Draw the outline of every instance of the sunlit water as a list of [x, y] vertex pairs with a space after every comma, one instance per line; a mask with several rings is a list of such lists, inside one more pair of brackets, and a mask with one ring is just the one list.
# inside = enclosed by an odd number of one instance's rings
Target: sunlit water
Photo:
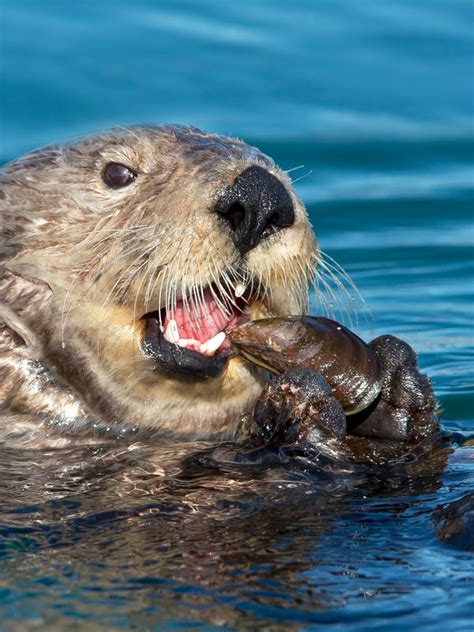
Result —
[[391, 1], [201, 2], [29, 2], [18, 0], [0, 7], [1, 115], [1, 160], [6, 161], [33, 147], [104, 127], [139, 122], [182, 122], [241, 137], [273, 156], [290, 174], [311, 215], [322, 248], [351, 274], [366, 302], [367, 312], [353, 291], [313, 302], [314, 314], [333, 307], [366, 337], [387, 331], [401, 336], [416, 347], [422, 367], [432, 376], [443, 411], [443, 428], [452, 435], [452, 445], [440, 448], [423, 464], [367, 477], [309, 471], [295, 463], [267, 469], [240, 467], [217, 470], [193, 454], [207, 446], [108, 446], [41, 453], [0, 448], [0, 629], [173, 629], [177, 627], [206, 629], [471, 630], [473, 607], [473, 519], [467, 511], [473, 484], [473, 447], [472, 327], [473, 245], [472, 4], [468, 1]]

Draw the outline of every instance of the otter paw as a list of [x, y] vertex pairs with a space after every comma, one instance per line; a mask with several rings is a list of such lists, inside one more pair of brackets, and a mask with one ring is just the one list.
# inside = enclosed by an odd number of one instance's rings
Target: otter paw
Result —
[[348, 419], [348, 429], [351, 434], [398, 440], [418, 441], [425, 437], [436, 434], [439, 429], [437, 406], [430, 379], [419, 371], [415, 352], [407, 343], [391, 335], [385, 335], [377, 338], [369, 344], [379, 359], [382, 371], [382, 389], [380, 397], [366, 410]]
[[317, 445], [333, 440], [343, 441], [346, 435], [346, 418], [341, 404], [334, 397], [331, 389], [325, 379], [315, 370], [308, 368], [297, 368], [289, 371], [274, 379], [265, 387], [254, 408], [251, 417], [252, 433], [259, 443], [266, 445], [284, 445], [307, 442]]

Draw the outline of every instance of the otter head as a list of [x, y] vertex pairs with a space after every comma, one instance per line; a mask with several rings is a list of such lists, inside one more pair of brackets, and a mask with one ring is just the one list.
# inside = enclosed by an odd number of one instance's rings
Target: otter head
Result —
[[120, 426], [134, 426], [196, 437], [233, 436], [241, 414], [251, 406], [262, 389], [264, 375], [231, 353], [225, 332], [248, 319], [306, 312], [317, 247], [304, 207], [293, 192], [289, 178], [269, 158], [243, 142], [179, 126], [139, 126], [102, 133], [69, 145], [42, 149], [7, 165], [2, 174], [0, 268], [3, 279], [0, 298], [35, 335], [44, 360], [59, 377], [75, 387], [94, 414]]

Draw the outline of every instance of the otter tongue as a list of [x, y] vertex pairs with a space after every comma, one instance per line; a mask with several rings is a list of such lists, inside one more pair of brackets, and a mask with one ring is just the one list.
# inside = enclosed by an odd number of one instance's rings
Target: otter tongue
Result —
[[[176, 322], [180, 339], [193, 339], [203, 343], [212, 338], [225, 329], [229, 322], [229, 317], [224, 314], [214, 299], [211, 291], [207, 287], [203, 293], [203, 301], [204, 305], [194, 305], [192, 311], [190, 306], [186, 307], [181, 299], [177, 303], [174, 312], [174, 319]], [[166, 313], [163, 325], [165, 331], [170, 320], [173, 316], [172, 311]]]

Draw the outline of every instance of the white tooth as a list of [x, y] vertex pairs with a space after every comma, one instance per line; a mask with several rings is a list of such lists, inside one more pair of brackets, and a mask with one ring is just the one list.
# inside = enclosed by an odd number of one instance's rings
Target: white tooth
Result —
[[179, 339], [177, 343], [179, 347], [190, 347], [194, 348], [199, 349], [201, 344], [198, 340], [194, 339]]
[[223, 343], [226, 336], [225, 332], [219, 332], [217, 335], [210, 339], [209, 339], [202, 344], [199, 349], [201, 353], [205, 355], [210, 356], [214, 355], [215, 353]]
[[241, 297], [244, 293], [246, 289], [246, 285], [245, 285], [242, 283], [238, 283], [235, 288], [235, 297], [237, 298]]
[[180, 339], [178, 327], [176, 321], [173, 319], [169, 320], [169, 321], [164, 334], [165, 339], [174, 344], [178, 343]]

